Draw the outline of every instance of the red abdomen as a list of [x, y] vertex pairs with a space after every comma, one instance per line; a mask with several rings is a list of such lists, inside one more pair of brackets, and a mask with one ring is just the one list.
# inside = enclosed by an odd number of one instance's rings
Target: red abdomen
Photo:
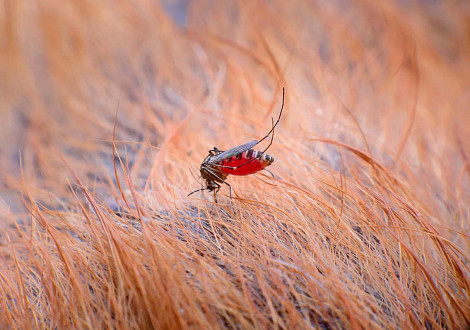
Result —
[[[252, 174], [262, 170], [273, 162], [273, 157], [265, 154], [261, 154], [261, 152], [250, 149], [236, 156], [234, 156], [217, 164], [224, 166], [235, 167], [242, 166], [235, 169], [224, 167], [218, 168], [223, 172], [232, 175], [237, 175], [242, 176]], [[255, 160], [249, 161], [254, 158]], [[242, 165], [246, 163], [246, 165]], [[246, 162], [251, 161], [248, 163]]]

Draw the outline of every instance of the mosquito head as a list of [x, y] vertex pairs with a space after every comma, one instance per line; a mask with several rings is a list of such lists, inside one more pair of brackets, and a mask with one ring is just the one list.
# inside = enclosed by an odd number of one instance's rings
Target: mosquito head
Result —
[[206, 179], [205, 182], [205, 187], [198, 189], [194, 191], [187, 195], [189, 196], [197, 192], [206, 190], [210, 192], [216, 190], [216, 193], [220, 188], [221, 186], [216, 181], [208, 179]]
[[206, 188], [208, 191], [212, 191], [220, 188], [220, 185], [218, 184], [214, 181], [207, 181], [206, 184]]

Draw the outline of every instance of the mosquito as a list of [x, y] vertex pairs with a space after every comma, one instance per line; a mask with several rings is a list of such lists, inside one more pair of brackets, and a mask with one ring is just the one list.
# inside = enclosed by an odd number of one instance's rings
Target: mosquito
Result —
[[[216, 195], [223, 184], [227, 185], [230, 190], [230, 200], [232, 192], [231, 185], [225, 181], [229, 175], [234, 175], [243, 176], [253, 174], [262, 170], [273, 163], [274, 159], [273, 157], [265, 153], [273, 143], [274, 134], [274, 130], [281, 118], [284, 106], [285, 92], [283, 87], [282, 94], [282, 103], [278, 119], [275, 123], [273, 122], [271, 130], [261, 140], [253, 140], [244, 144], [237, 146], [225, 151], [220, 150], [215, 147], [211, 150], [203, 161], [200, 167], [201, 176], [205, 183], [205, 187], [191, 192], [188, 196], [199, 191], [207, 190], [214, 193], [214, 201], [217, 202]], [[257, 151], [251, 148], [253, 148], [271, 135], [271, 140], [267, 147], [262, 151]]]

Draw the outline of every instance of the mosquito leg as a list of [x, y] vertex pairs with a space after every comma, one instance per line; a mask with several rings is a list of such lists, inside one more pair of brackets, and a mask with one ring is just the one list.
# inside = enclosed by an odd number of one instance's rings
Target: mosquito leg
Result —
[[269, 133], [257, 142], [259, 143], [267, 138], [273, 132], [275, 127], [276, 127], [279, 122], [282, 115], [283, 110], [284, 106], [285, 93], [284, 86], [283, 88], [282, 103], [280, 113], [278, 118], [275, 124], [273, 124], [271, 130], [268, 132]]
[[[282, 92], [283, 91], [281, 108], [279, 116], [275, 123], [274, 124], [274, 119], [272, 119], [272, 127], [268, 134], [258, 141], [256, 144], [258, 144], [267, 138], [271, 135], [271, 140], [269, 144], [264, 150], [261, 154], [261, 155], [265, 153], [269, 148], [272, 145], [274, 137], [274, 130], [275, 128], [278, 124], [281, 118], [284, 107], [285, 95], [285, 90], [283, 86]], [[254, 160], [255, 159], [251, 159], [251, 160], [233, 169], [237, 169], [240, 167], [244, 166]]]
[[230, 203], [232, 207], [234, 215], [235, 213], [235, 209], [233, 203], [232, 194], [232, 190], [231, 185], [224, 181], [223, 183], [225, 183], [229, 188], [229, 193]]
[[216, 188], [212, 191], [214, 191], [214, 199], [215, 203], [219, 203], [217, 201], [216, 195], [220, 189], [221, 187], [222, 186], [216, 183], [217, 184], [217, 188]]
[[264, 152], [266, 152], [272, 144], [273, 143], [274, 135], [274, 121], [272, 118], [272, 125], [273, 125], [272, 129], [272, 133], [270, 142], [263, 152], [260, 154], [264, 154]]
[[209, 150], [209, 155], [211, 156], [215, 156], [223, 152], [224, 151], [219, 150], [217, 147], [213, 147], [213, 149]]
[[273, 178], [276, 178], [274, 174], [272, 172], [265, 168], [266, 169], [262, 169], [270, 173]]
[[224, 181], [223, 183], [225, 183], [229, 188], [229, 194], [230, 200], [232, 203], [232, 190], [231, 185]]
[[[221, 182], [226, 183], [224, 178], [222, 178], [216, 173], [208, 167], [203, 167], [203, 170], [210, 173], [212, 175], [216, 178], [217, 178], [219, 182]], [[215, 179], [214, 181], [218, 186], [219, 190], [220, 189], [220, 185], [219, 184], [215, 182]]]

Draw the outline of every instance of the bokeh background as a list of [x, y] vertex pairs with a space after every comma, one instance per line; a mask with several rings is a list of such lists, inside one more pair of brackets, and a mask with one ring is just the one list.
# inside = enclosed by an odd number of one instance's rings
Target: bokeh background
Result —
[[[23, 308], [32, 310], [28, 318], [41, 327], [98, 325], [96, 315], [114, 313], [101, 327], [124, 325], [115, 314], [119, 309], [129, 326], [172, 326], [272, 327], [290, 328], [298, 326], [349, 327], [468, 326], [470, 155], [470, 7], [468, 1], [372, 1], [364, 0], [312, 1], [84, 1], [75, 2], [4, 0], [0, 8], [0, 231], [2, 293], [23, 292], [0, 307], [0, 312], [20, 315]], [[71, 281], [67, 274], [41, 278], [40, 264], [33, 265], [34, 246], [42, 246], [40, 259], [65, 264], [49, 244], [54, 227], [61, 233], [81, 231], [86, 217], [100, 216], [86, 192], [107, 212], [111, 224], [113, 216], [132, 213], [134, 220], [153, 219], [211, 221], [214, 214], [206, 210], [201, 220], [201, 207], [214, 207], [209, 195], [185, 196], [200, 186], [199, 165], [213, 145], [224, 150], [265, 135], [280, 108], [283, 86], [286, 91], [286, 106], [269, 153], [276, 159], [271, 168], [276, 180], [261, 176], [229, 179], [238, 197], [272, 207], [266, 212], [276, 218], [282, 210], [290, 223], [306, 230], [306, 238], [315, 236], [319, 245], [309, 255], [293, 246], [282, 254], [293, 266], [288, 270], [306, 277], [293, 255], [315, 268], [316, 260], [336, 260], [339, 269], [330, 275], [346, 279], [328, 287], [320, 275], [317, 289], [307, 285], [302, 291], [308, 298], [282, 298], [292, 303], [275, 317], [276, 303], [271, 304], [260, 280], [251, 294], [232, 288], [226, 301], [216, 294], [211, 296], [209, 287], [229, 285], [231, 276], [201, 287], [209, 306], [207, 310], [197, 305], [181, 305], [188, 295], [166, 303], [189, 314], [173, 314], [160, 324], [150, 317], [155, 307], [151, 301], [103, 303], [67, 319], [71, 310], [53, 306], [58, 295], [44, 289], [46, 279], [62, 284]], [[397, 255], [395, 278], [383, 294], [380, 270], [394, 263], [377, 261], [375, 278], [366, 285], [357, 285], [362, 272], [346, 275], [340, 269], [370, 267], [368, 259], [388, 258], [375, 250], [338, 252], [327, 242], [347, 240], [353, 245], [367, 230], [356, 228], [364, 219], [371, 220], [367, 227], [391, 255]], [[281, 235], [271, 249], [279, 252], [288, 229], [272, 229], [245, 239], [268, 241], [268, 235]], [[319, 308], [311, 290], [326, 291], [341, 288], [328, 307]], [[248, 316], [229, 303], [237, 295], [253, 304], [259, 314]], [[136, 303], [147, 316], [135, 317], [124, 307]], [[270, 273], [286, 264], [275, 262], [258, 271]], [[138, 272], [155, 281], [144, 260]], [[10, 326], [26, 325], [7, 316], [1, 320]], [[122, 239], [137, 252], [137, 243], [123, 233]], [[77, 235], [67, 234], [60, 239], [77, 245]], [[221, 205], [230, 205], [226, 189], [221, 189]], [[249, 211], [250, 207], [237, 200], [234, 209]], [[254, 208], [251, 225], [263, 219]], [[354, 300], [354, 295], [372, 297], [361, 304]], [[353, 252], [360, 255], [352, 266], [347, 255]], [[128, 287], [118, 287], [123, 297], [134, 291]], [[300, 312], [301, 300], [315, 312]], [[235, 264], [241, 255], [234, 254], [225, 267]], [[220, 224], [233, 216], [218, 213]], [[157, 230], [148, 236], [149, 242], [159, 239]], [[415, 273], [422, 266], [437, 273]], [[37, 243], [31, 242], [36, 230], [40, 233]], [[291, 278], [278, 285], [290, 287]], [[183, 267], [173, 275], [184, 276]], [[219, 241], [212, 246], [224, 251]], [[305, 219], [322, 224], [317, 228]], [[270, 279], [263, 285], [275, 287]], [[90, 300], [97, 294], [88, 292]]]

